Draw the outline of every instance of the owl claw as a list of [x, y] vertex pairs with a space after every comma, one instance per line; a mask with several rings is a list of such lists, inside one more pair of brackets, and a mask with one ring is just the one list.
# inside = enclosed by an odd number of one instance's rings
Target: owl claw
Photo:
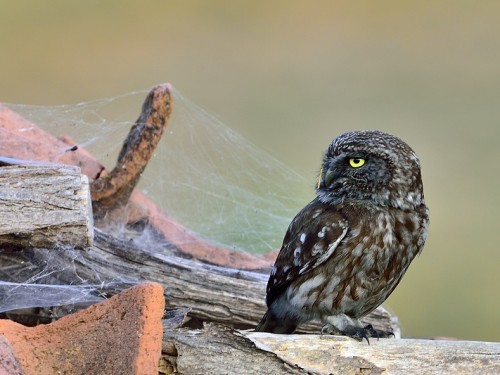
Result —
[[363, 339], [367, 339], [366, 340], [369, 346], [370, 345], [369, 338], [372, 337], [377, 337], [378, 340], [378, 335], [371, 325], [367, 325], [367, 326], [360, 328], [361, 327], [352, 326], [348, 326], [342, 333], [342, 334], [355, 339], [358, 341], [362, 341]]
[[364, 327], [350, 326], [346, 327], [346, 329], [342, 331], [338, 330], [335, 326], [326, 322], [321, 329], [321, 336], [325, 333], [332, 334], [339, 334], [353, 338], [359, 341], [366, 339], [367, 343], [370, 344], [369, 338], [386, 338], [393, 336], [394, 338], [394, 332], [376, 331], [371, 324]]
[[342, 334], [342, 332], [336, 328], [333, 324], [327, 323], [325, 323], [322, 327], [320, 333], [321, 331], [321, 335], [326, 334], [324, 333], [332, 335], [335, 334]]

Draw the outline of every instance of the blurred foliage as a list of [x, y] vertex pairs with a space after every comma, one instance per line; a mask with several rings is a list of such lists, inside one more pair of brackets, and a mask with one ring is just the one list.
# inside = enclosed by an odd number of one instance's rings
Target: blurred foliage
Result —
[[184, 1], [35, 1], [3, 1], [0, 17], [0, 102], [54, 104], [84, 101], [149, 87], [169, 80], [186, 95], [311, 180], [311, 187], [323, 150], [334, 136], [351, 129], [378, 129], [393, 133], [407, 141], [421, 156], [426, 197], [431, 210], [431, 233], [421, 258], [417, 259], [386, 305], [398, 315], [407, 336], [446, 336], [482, 340], [500, 340], [500, 329], [497, 320], [500, 307], [500, 252], [497, 245], [500, 204], [499, 149], [500, 88], [500, 2], [486, 1], [356, 1]]

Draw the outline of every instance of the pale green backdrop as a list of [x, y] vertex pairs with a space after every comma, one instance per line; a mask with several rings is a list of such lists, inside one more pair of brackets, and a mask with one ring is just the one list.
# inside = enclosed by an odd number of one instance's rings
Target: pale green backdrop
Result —
[[386, 305], [399, 316], [406, 336], [448, 336], [477, 340], [500, 340], [500, 253], [499, 249], [500, 165], [500, 2], [488, 1], [175, 1], [1, 1], [0, 5], [0, 102], [39, 104], [73, 103], [122, 94], [170, 80], [189, 100], [195, 102], [310, 180], [312, 187], [322, 152], [333, 136], [350, 129], [379, 129], [396, 134], [412, 145], [422, 160], [426, 199], [431, 209], [431, 230], [427, 245]]

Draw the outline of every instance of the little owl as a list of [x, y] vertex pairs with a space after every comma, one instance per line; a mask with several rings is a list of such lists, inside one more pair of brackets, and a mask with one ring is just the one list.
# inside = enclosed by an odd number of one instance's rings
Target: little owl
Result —
[[290, 334], [301, 324], [317, 318], [324, 323], [322, 331], [344, 335], [358, 339], [389, 336], [393, 332], [378, 332], [370, 325], [364, 327], [359, 320], [382, 304], [398, 284], [415, 256], [422, 251], [428, 230], [428, 211], [424, 199], [419, 159], [413, 150], [399, 138], [379, 131], [352, 131], [335, 138], [325, 153], [316, 188], [316, 198], [300, 211], [290, 224], [268, 281], [266, 301], [268, 309], [255, 331]]

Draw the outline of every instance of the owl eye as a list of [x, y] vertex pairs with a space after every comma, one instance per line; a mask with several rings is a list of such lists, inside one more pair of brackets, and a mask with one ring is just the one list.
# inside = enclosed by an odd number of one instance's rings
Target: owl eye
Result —
[[354, 168], [358, 168], [362, 167], [365, 163], [365, 159], [361, 158], [350, 158], [349, 161], [350, 166]]

